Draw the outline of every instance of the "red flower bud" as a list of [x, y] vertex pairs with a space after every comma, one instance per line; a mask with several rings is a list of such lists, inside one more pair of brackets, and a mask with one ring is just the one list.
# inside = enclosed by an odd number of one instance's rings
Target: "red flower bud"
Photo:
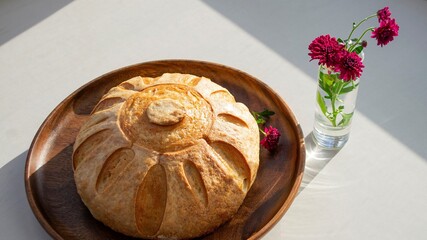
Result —
[[364, 39], [361, 43], [362, 47], [365, 48], [367, 47], [367, 41], [365, 40]]

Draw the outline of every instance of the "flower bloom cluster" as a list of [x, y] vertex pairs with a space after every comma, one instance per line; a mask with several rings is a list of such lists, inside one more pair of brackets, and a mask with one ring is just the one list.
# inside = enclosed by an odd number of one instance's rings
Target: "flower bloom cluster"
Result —
[[[340, 73], [340, 78], [345, 81], [355, 80], [360, 77], [364, 67], [362, 59], [358, 54], [367, 46], [367, 42], [361, 40], [365, 33], [372, 30], [371, 38], [375, 38], [377, 41], [377, 45], [385, 46], [397, 36], [398, 36], [399, 27], [394, 18], [391, 18], [391, 13], [388, 7], [382, 9], [377, 11], [377, 13], [364, 19], [357, 24], [353, 24], [353, 28], [348, 38], [344, 41], [330, 36], [329, 34], [320, 36], [314, 39], [308, 47], [311, 60], [319, 60], [318, 64], [326, 66], [327, 68]], [[376, 28], [371, 27], [365, 30], [360, 38], [356, 39], [351, 39], [351, 36], [355, 29], [368, 19], [373, 17], [377, 17], [380, 25]]]
[[397, 23], [396, 25], [395, 19], [390, 19], [388, 20], [382, 21], [380, 22], [380, 26], [373, 31], [371, 37], [377, 39], [377, 45], [381, 45], [381, 47], [382, 47], [387, 44], [393, 40], [395, 36], [398, 36], [399, 27]]

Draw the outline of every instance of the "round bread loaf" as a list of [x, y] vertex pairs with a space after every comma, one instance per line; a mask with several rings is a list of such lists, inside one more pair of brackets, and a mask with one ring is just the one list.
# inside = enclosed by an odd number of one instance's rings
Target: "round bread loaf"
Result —
[[167, 73], [157, 78], [137, 77], [130, 79], [111, 89], [98, 103], [89, 119], [81, 128], [74, 145], [73, 159], [74, 177], [79, 195], [94, 217], [111, 228], [126, 235], [143, 238], [193, 238], [210, 232], [231, 218], [238, 210], [255, 179], [259, 163], [259, 134], [257, 124], [246, 106], [237, 102], [228, 90], [206, 78], [187, 74]]

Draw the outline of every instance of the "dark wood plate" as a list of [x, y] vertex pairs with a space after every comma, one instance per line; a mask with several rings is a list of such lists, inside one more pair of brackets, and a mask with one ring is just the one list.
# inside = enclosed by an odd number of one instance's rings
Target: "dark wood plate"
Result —
[[138, 75], [151, 77], [155, 77], [167, 72], [178, 72], [204, 76], [225, 87], [234, 95], [237, 101], [245, 103], [252, 111], [262, 111], [265, 107], [276, 112], [268, 123], [278, 128], [282, 134], [278, 150], [274, 154], [262, 149], [260, 153], [260, 165], [257, 177], [242, 206], [234, 217], [215, 231], [200, 239], [258, 239], [273, 227], [287, 211], [296, 195], [302, 178], [305, 160], [305, 149], [302, 131], [292, 111], [280, 97], [264, 83], [241, 71], [222, 65], [200, 61], [180, 60], [164, 60], [137, 64], [116, 70], [99, 77], [77, 90], [60, 103], [45, 120], [35, 136], [28, 153], [25, 171], [25, 184], [28, 201], [37, 219], [48, 233], [55, 239], [131, 239], [115, 232], [93, 218], [78, 196], [74, 182], [71, 156], [75, 139], [81, 125], [88, 117], [94, 106], [109, 89], [130, 78]]

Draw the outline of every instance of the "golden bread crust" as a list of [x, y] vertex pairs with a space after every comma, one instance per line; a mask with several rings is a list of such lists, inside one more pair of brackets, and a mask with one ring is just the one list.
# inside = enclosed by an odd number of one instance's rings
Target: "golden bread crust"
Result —
[[145, 238], [190, 238], [200, 236], [213, 230], [231, 218], [239, 208], [255, 179], [259, 161], [259, 137], [258, 126], [245, 104], [235, 102], [234, 97], [224, 88], [203, 77], [177, 73], [168, 73], [156, 78], [134, 77], [111, 89], [99, 102], [88, 121], [83, 125], [74, 143], [73, 161], [74, 175], [78, 193], [95, 218], [117, 231], [130, 236]]

